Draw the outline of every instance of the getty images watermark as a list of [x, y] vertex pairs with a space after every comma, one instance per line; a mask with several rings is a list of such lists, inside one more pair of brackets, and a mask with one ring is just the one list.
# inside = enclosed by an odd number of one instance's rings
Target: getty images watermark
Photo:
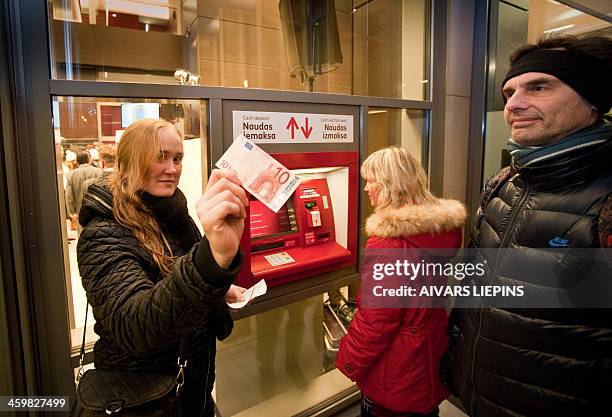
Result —
[[361, 267], [362, 308], [401, 308], [408, 307], [439, 308], [448, 306], [451, 299], [454, 306], [467, 308], [484, 306], [514, 308], [612, 308], [612, 249], [593, 249], [551, 248], [465, 249], [458, 251], [451, 249], [412, 249], [367, 248], [364, 254]]

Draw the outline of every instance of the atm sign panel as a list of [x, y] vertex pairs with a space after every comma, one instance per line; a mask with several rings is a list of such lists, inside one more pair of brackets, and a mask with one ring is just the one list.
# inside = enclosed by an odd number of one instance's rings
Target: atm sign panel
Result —
[[233, 111], [233, 138], [241, 134], [255, 143], [353, 143], [353, 115], [294, 113], [271, 112]]

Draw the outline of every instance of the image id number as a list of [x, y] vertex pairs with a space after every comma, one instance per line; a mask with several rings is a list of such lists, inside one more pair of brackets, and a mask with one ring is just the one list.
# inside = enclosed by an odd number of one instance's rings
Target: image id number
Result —
[[18, 410], [25, 411], [69, 411], [69, 396], [0, 396], [0, 411], [14, 411]]

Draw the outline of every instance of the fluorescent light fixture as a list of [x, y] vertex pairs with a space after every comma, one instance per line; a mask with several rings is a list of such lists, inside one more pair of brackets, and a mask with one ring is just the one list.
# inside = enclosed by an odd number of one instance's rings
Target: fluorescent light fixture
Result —
[[575, 26], [575, 24], [568, 24], [570, 25], [566, 25], [550, 29], [548, 30], [546, 30], [542, 33], [550, 33], [562, 31], [566, 29], [569, 29]]
[[387, 113], [387, 110], [370, 110], [369, 109], [368, 114], [372, 114]]

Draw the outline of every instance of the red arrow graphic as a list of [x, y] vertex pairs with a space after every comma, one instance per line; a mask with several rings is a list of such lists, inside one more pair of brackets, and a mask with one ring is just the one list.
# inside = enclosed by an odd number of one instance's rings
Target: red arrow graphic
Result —
[[295, 129], [299, 127], [298, 123], [296, 122], [295, 117], [291, 117], [291, 118], [287, 126], [286, 125], [286, 129], [291, 129], [291, 139], [294, 139], [294, 135]]
[[304, 136], [307, 140], [312, 132], [313, 128], [313, 127], [308, 128], [308, 117], [306, 117], [305, 120], [305, 129], [304, 127], [300, 127], [301, 130], [304, 135]]

